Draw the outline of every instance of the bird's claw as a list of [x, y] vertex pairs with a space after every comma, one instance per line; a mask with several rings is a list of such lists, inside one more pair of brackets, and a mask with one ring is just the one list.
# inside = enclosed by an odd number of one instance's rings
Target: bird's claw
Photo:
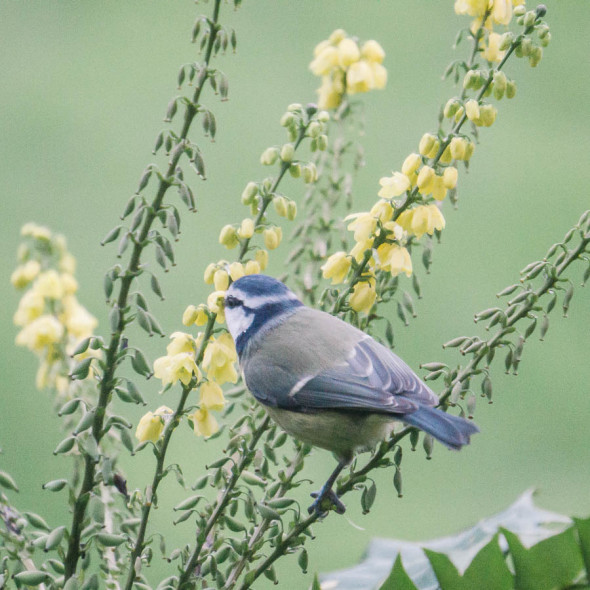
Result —
[[[327, 514], [328, 511], [333, 508], [337, 514], [344, 514], [346, 510], [345, 506], [334, 491], [332, 489], [322, 490], [319, 492], [312, 492], [310, 497], [317, 498], [308, 509], [309, 514], [315, 513], [321, 516]], [[323, 504], [325, 509], [321, 509]]]

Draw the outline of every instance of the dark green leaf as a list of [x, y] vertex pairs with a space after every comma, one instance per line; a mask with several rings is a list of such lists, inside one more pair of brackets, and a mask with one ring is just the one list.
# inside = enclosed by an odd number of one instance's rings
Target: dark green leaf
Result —
[[418, 590], [404, 569], [401, 559], [401, 555], [398, 554], [393, 567], [388, 577], [379, 588], [379, 590]]

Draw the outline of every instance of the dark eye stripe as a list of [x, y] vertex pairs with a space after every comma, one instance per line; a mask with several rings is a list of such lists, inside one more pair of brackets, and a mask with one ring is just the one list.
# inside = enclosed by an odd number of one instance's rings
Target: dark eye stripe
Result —
[[244, 303], [237, 298], [231, 295], [230, 295], [228, 296], [227, 296], [225, 301], [225, 305], [230, 308], [234, 308], [243, 304]]

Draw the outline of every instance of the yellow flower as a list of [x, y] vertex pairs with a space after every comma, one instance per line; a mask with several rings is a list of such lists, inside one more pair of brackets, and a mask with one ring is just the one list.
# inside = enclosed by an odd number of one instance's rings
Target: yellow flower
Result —
[[173, 411], [169, 408], [165, 406], [162, 406], [154, 412], [147, 412], [139, 421], [135, 434], [136, 438], [141, 442], [145, 442], [149, 441], [156, 443], [161, 436], [165, 425], [165, 416], [169, 416], [173, 414]]
[[482, 54], [483, 58], [490, 62], [498, 62], [502, 60], [506, 52], [499, 49], [503, 39], [503, 35], [494, 32], [490, 32], [488, 36], [487, 44]]
[[58, 267], [61, 272], [66, 273], [73, 275], [76, 269], [76, 261], [73, 255], [67, 252], [65, 252], [61, 257], [58, 264]]
[[392, 219], [394, 209], [389, 202], [390, 201], [382, 200], [379, 201], [371, 208], [370, 213], [375, 217], [383, 224]]
[[412, 210], [413, 212], [411, 224], [411, 231], [419, 239], [426, 233], [432, 235], [435, 230], [442, 230], [445, 226], [445, 220], [439, 208], [435, 204], [425, 206], [423, 205], [417, 207]]
[[216, 314], [216, 320], [220, 323], [224, 323], [225, 321], [224, 305], [225, 291], [214, 291], [208, 296], [207, 301], [207, 305], [209, 309], [212, 313]]
[[419, 143], [419, 153], [424, 156], [430, 157], [429, 154], [433, 151], [435, 147], [439, 140], [433, 135], [429, 133], [425, 133], [422, 137]]
[[154, 376], [162, 381], [163, 386], [172, 385], [179, 379], [184, 385], [188, 385], [194, 375], [199, 381], [201, 378], [201, 374], [195, 362], [193, 353], [184, 352], [170, 356], [166, 356], [158, 358], [154, 362]]
[[19, 333], [16, 338], [16, 344], [20, 346], [25, 346], [35, 352], [40, 352], [45, 348], [58, 343], [62, 338], [64, 334], [64, 327], [55, 316], [46, 314], [39, 317], [24, 327]]
[[337, 51], [338, 49], [338, 56], [340, 65], [345, 68], [355, 63], [360, 59], [360, 51], [356, 42], [352, 39], [348, 38], [343, 38], [338, 44]]
[[355, 260], [360, 263], [363, 259], [367, 250], [371, 250], [373, 245], [373, 238], [368, 239], [363, 241], [357, 242], [353, 248], [350, 253]]
[[19, 302], [18, 307], [13, 319], [16, 326], [24, 326], [42, 315], [45, 307], [45, 301], [43, 296], [33, 288], [24, 294]]
[[213, 284], [214, 279], [214, 275], [217, 269], [218, 268], [216, 264], [212, 263], [210, 263], [206, 268], [204, 272], [204, 280], [206, 284]]
[[347, 275], [351, 266], [351, 261], [345, 252], [341, 251], [331, 255], [321, 268], [323, 272], [323, 277], [332, 280], [332, 284], [338, 284], [343, 282]]
[[280, 227], [272, 227], [264, 230], [263, 235], [265, 246], [268, 250], [272, 250], [277, 248], [280, 244], [282, 237], [282, 231]]
[[64, 286], [59, 274], [54, 270], [48, 270], [48, 271], [41, 273], [37, 278], [34, 285], [35, 290], [43, 296], [43, 297], [51, 299], [61, 299], [64, 295]]
[[369, 281], [361, 282], [356, 284], [350, 297], [349, 304], [355, 311], [360, 312], [368, 313], [374, 304], [377, 296], [374, 285], [375, 283], [374, 278]]
[[417, 180], [417, 185], [420, 193], [424, 195], [428, 194], [433, 191], [433, 186], [435, 175], [434, 169], [429, 166], [423, 166], [420, 170]]
[[451, 154], [453, 159], [461, 160], [465, 159], [466, 149], [467, 145], [467, 141], [462, 137], [453, 137], [450, 143], [450, 148]]
[[11, 282], [15, 288], [20, 289], [26, 287], [29, 283], [35, 279], [41, 270], [41, 266], [39, 262], [35, 260], [30, 260], [23, 265], [18, 267], [11, 275]]
[[369, 40], [364, 43], [361, 49], [361, 56], [371, 62], [374, 62], [379, 64], [383, 62], [385, 56], [385, 52], [381, 46], [377, 41], [373, 40]]
[[221, 291], [225, 291], [229, 286], [229, 276], [227, 272], [223, 269], [218, 269], [214, 275], [214, 285], [216, 290]]
[[448, 189], [454, 189], [456, 186], [458, 178], [458, 173], [457, 168], [453, 167], [454, 166], [450, 166], [444, 169], [443, 176], [443, 180], [444, 186]]
[[396, 220], [396, 222], [402, 229], [408, 233], [411, 233], [411, 226], [414, 209], [409, 209], [404, 211], [400, 214]]
[[507, 25], [510, 23], [512, 16], [512, 0], [494, 0], [492, 7], [491, 17], [494, 22], [498, 24]]
[[235, 281], [244, 276], [245, 272], [243, 264], [239, 262], [234, 262], [229, 265], [229, 274], [232, 280]]
[[245, 218], [241, 223], [240, 227], [238, 231], [238, 235], [240, 238], [249, 239], [253, 236], [255, 228], [253, 220], [249, 218]]
[[195, 350], [195, 339], [189, 334], [181, 332], [175, 332], [170, 335], [171, 342], [167, 345], [167, 353], [171, 356], [182, 353], [189, 353], [194, 354]]
[[443, 177], [436, 175], [433, 180], [432, 192], [432, 196], [435, 200], [442, 201], [445, 197], [447, 193], [447, 189], [444, 183]]
[[219, 411], [223, 409], [225, 404], [225, 400], [222, 389], [217, 383], [209, 381], [202, 384], [200, 388], [200, 401], [201, 407], [204, 407], [209, 410]]
[[419, 154], [415, 153], [411, 153], [405, 159], [401, 170], [403, 174], [409, 177], [415, 172], [416, 172], [422, 163], [422, 159]]
[[376, 63], [369, 62], [370, 67], [373, 75], [373, 84], [372, 89], [383, 89], [387, 82], [387, 71], [385, 67], [380, 64]]
[[480, 111], [480, 115], [479, 124], [483, 126], [488, 127], [492, 125], [495, 121], [497, 114], [497, 110], [494, 106], [490, 104], [486, 104], [481, 107]]
[[367, 92], [374, 87], [374, 76], [373, 71], [368, 62], [363, 60], [352, 64], [348, 69], [346, 74], [347, 88], [348, 93], [351, 94]]
[[21, 236], [29, 236], [39, 240], [48, 241], [51, 239], [51, 232], [47, 227], [41, 226], [31, 222], [22, 226], [21, 231]]
[[341, 104], [342, 98], [342, 93], [333, 82], [332, 77], [324, 77], [321, 86], [317, 91], [318, 95], [318, 107], [321, 109], [335, 109]]
[[467, 117], [470, 121], [474, 121], [480, 118], [480, 107], [478, 101], [473, 99], [470, 99], [465, 102], [465, 113]]
[[261, 270], [260, 264], [255, 260], [248, 260], [245, 266], [245, 274], [248, 275], [256, 274], [260, 274]]
[[239, 242], [237, 233], [235, 228], [231, 225], [225, 225], [222, 229], [219, 236], [219, 244], [223, 245], [229, 249], [231, 249], [237, 246]]
[[63, 299], [64, 314], [63, 315], [63, 321], [69, 334], [73, 335], [76, 339], [82, 339], [92, 335], [98, 324], [97, 320], [93, 315], [89, 313], [87, 309], [78, 302], [75, 296], [69, 295]]
[[381, 262], [381, 267], [383, 270], [391, 272], [394, 277], [403, 272], [409, 277], [412, 273], [412, 263], [410, 255], [407, 249], [397, 244], [389, 244], [385, 243], [379, 247], [377, 251]]
[[203, 436], [208, 437], [216, 433], [219, 429], [218, 423], [212, 414], [205, 408], [202, 408], [194, 412], [190, 417], [193, 422], [194, 433], [198, 436]]
[[231, 337], [228, 333], [224, 333], [218, 339], [212, 338], [205, 351], [203, 359], [203, 367], [207, 373], [208, 379], [222, 385], [227, 382], [236, 383], [238, 376], [234, 364], [237, 359], [237, 355], [233, 341]]
[[484, 15], [488, 7], [489, 0], [456, 0], [454, 7], [456, 14], [465, 14], [476, 17]]
[[378, 191], [378, 196], [388, 199], [397, 197], [401, 195], [409, 189], [411, 185], [410, 181], [406, 175], [395, 171], [391, 177], [382, 177], [379, 182], [382, 188]]
[[339, 61], [339, 51], [334, 47], [328, 44], [329, 45], [323, 45], [320, 50], [316, 55], [314, 60], [310, 63], [309, 68], [314, 75], [319, 76], [326, 76], [332, 69], [338, 65]]
[[208, 315], [205, 306], [201, 304], [197, 307], [193, 305], [188, 306], [183, 314], [182, 323], [186, 326], [195, 325], [200, 326], [205, 325], [208, 321]]
[[269, 256], [268, 252], [265, 250], [260, 249], [256, 251], [255, 255], [255, 259], [259, 264], [262, 272], [265, 270], [268, 264]]
[[345, 221], [352, 219], [354, 220], [346, 227], [350, 231], [354, 231], [354, 240], [357, 242], [363, 242], [369, 239], [373, 234], [377, 224], [377, 220], [371, 213], [366, 212], [360, 213], [348, 215], [345, 219]]

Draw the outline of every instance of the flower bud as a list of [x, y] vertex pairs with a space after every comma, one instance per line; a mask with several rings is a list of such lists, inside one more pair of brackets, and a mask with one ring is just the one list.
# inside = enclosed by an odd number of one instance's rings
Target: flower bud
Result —
[[276, 148], [270, 147], [263, 152], [261, 156], [260, 161], [262, 165], [273, 165], [276, 161], [278, 157], [278, 153]]
[[296, 217], [297, 213], [297, 204], [293, 201], [289, 201], [287, 207], [287, 218], [289, 221], [293, 221]]
[[551, 40], [551, 34], [549, 31], [546, 35], [540, 38], [540, 42], [542, 47], [547, 47], [549, 44]]
[[464, 158], [462, 158], [466, 161], [469, 161], [474, 151], [475, 145], [474, 143], [470, 142], [466, 142]]
[[236, 230], [232, 225], [225, 225], [222, 229], [219, 236], [219, 243], [229, 249], [235, 248], [238, 244], [238, 238]]
[[502, 71], [495, 71], [493, 78], [493, 83], [494, 87], [493, 89], [494, 97], [499, 100], [504, 96], [506, 89], [507, 83], [507, 79], [505, 75]]
[[320, 134], [322, 130], [322, 126], [316, 121], [314, 121], [309, 124], [307, 131], [307, 135], [312, 138], [317, 138]]
[[459, 122], [463, 117], [465, 110], [463, 106], [460, 106], [460, 107], [455, 114], [455, 122]]
[[529, 58], [529, 62], [531, 66], [532, 67], [536, 67], [540, 62], [542, 58], [543, 52], [542, 48], [537, 46], [538, 47], [533, 47], [530, 53]]
[[290, 175], [294, 178], [299, 178], [301, 175], [302, 169], [300, 164], [298, 163], [292, 163], [289, 167], [289, 171]]
[[266, 269], [268, 264], [269, 256], [268, 252], [265, 250], [260, 249], [255, 252], [255, 259], [259, 264], [262, 271]]
[[524, 37], [521, 42], [520, 47], [520, 49], [522, 56], [528, 56], [530, 55], [533, 48], [532, 42], [530, 38], [526, 37]]
[[455, 115], [457, 111], [461, 106], [460, 102], [454, 98], [448, 100], [444, 108], [444, 112], [443, 113], [445, 118], [451, 118]]
[[283, 196], [277, 196], [273, 198], [273, 203], [276, 213], [281, 217], [287, 217], [287, 210], [288, 200]]
[[444, 170], [443, 175], [443, 182], [444, 186], [448, 189], [454, 189], [456, 186], [458, 178], [458, 173], [457, 168], [453, 167], [454, 166], [449, 166]]
[[403, 174], [409, 177], [421, 166], [422, 160], [419, 154], [415, 153], [411, 153], [411, 154], [407, 156], [402, 165], [402, 169], [401, 170]]
[[536, 12], [531, 10], [531, 11], [526, 12], [524, 16], [524, 23], [523, 23], [525, 27], [530, 27], [534, 25], [536, 21], [537, 17], [537, 16]]
[[328, 140], [327, 135], [323, 134], [318, 137], [316, 141], [317, 143], [317, 150], [322, 151], [326, 150], [328, 144]]
[[182, 323], [186, 326], [190, 326], [194, 324], [197, 318], [198, 314], [198, 308], [193, 305], [189, 305], [185, 310], [182, 317]]
[[279, 227], [267, 228], [269, 229], [264, 230], [263, 234], [265, 246], [269, 251], [275, 249], [279, 246], [282, 236], [282, 232]]
[[512, 44], [514, 40], [514, 35], [511, 31], [504, 33], [501, 37], [498, 48], [500, 51], [504, 51], [508, 49]]
[[206, 284], [213, 284], [214, 279], [214, 275], [217, 268], [217, 265], [213, 263], [210, 263], [206, 268], [204, 272], [204, 280]]
[[335, 29], [329, 37], [328, 40], [330, 44], [336, 45], [346, 37], [346, 32], [342, 29]]
[[314, 163], [310, 162], [310, 163], [304, 166], [302, 170], [303, 179], [306, 184], [314, 183], [317, 179], [317, 169]]
[[419, 144], [419, 153], [424, 156], [428, 156], [428, 155], [432, 150], [437, 140], [435, 136], [429, 133], [425, 133], [422, 137]]
[[255, 197], [258, 193], [258, 185], [254, 182], [249, 182], [246, 186], [241, 196], [241, 200], [242, 204], [246, 205], [250, 205]]
[[453, 159], [459, 160], [463, 160], [465, 156], [465, 153], [467, 142], [464, 138], [460, 137], [453, 137], [449, 145], [451, 154]]
[[431, 185], [434, 179], [435, 174], [434, 169], [429, 166], [423, 166], [418, 174], [417, 183], [418, 188], [422, 194], [428, 194], [431, 190]]
[[483, 126], [488, 127], [492, 125], [495, 121], [497, 114], [497, 110], [494, 106], [490, 104], [486, 104], [481, 107], [480, 112], [480, 121]]
[[340, 41], [337, 46], [339, 57], [339, 61], [341, 66], [346, 67], [351, 65], [356, 62], [360, 60], [360, 51], [357, 44], [354, 40], [349, 38], [345, 38]]
[[289, 127], [295, 124], [295, 117], [291, 112], [287, 112], [285, 113], [284, 113], [280, 120], [280, 125], [284, 127]]
[[317, 118], [321, 123], [325, 123], [329, 122], [330, 118], [330, 113], [329, 115], [328, 111], [323, 110], [318, 113]]
[[260, 274], [261, 270], [260, 264], [256, 261], [254, 260], [250, 260], [246, 263], [245, 268], [245, 274], [248, 275], [256, 274]]
[[447, 146], [441, 155], [440, 159], [440, 163], [445, 164], [450, 164], [452, 160], [453, 159], [451, 153], [450, 148], [447, 144]]
[[361, 49], [361, 54], [367, 61], [377, 63], [382, 63], [384, 59], [385, 53], [382, 47], [377, 41], [373, 40], [369, 40], [364, 43]]
[[516, 94], [516, 83], [513, 81], [509, 81], [507, 82], [506, 93], [506, 97], [509, 99], [513, 99]]
[[229, 285], [229, 277], [228, 272], [222, 269], [218, 269], [214, 275], [214, 286], [217, 291], [224, 291], [228, 289]]
[[238, 237], [245, 239], [249, 239], [253, 236], [255, 228], [254, 221], [250, 218], [245, 218], [241, 223], [240, 227], [238, 231]]
[[287, 111], [290, 112], [297, 112], [302, 110], [302, 105], [299, 103], [292, 103], [287, 107]]
[[470, 121], [474, 121], [480, 118], [480, 109], [478, 101], [473, 99], [469, 99], [465, 104], [465, 110], [467, 117]]
[[281, 160], [284, 162], [291, 162], [294, 156], [295, 151], [294, 148], [293, 144], [289, 143], [282, 145], [282, 147], [280, 153]]
[[520, 4], [522, 5], [515, 6], [513, 10], [513, 14], [516, 18], [517, 17], [523, 16], [526, 12], [526, 8], [524, 4]]
[[229, 265], [228, 269], [229, 275], [233, 282], [245, 275], [243, 264], [239, 262], [234, 262]]

